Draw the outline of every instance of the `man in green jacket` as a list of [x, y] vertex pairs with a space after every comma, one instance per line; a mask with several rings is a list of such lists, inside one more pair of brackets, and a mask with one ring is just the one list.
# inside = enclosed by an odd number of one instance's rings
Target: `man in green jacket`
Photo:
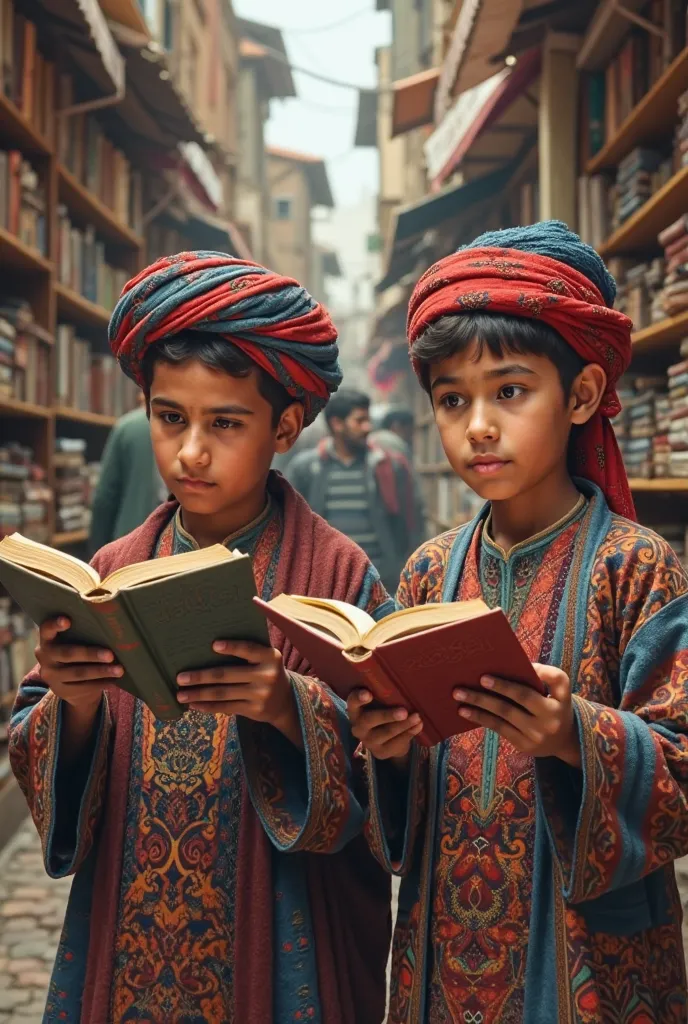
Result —
[[89, 544], [93, 553], [106, 544], [127, 534], [140, 525], [166, 496], [154, 459], [150, 435], [150, 427], [145, 407], [143, 403], [139, 408], [122, 416], [110, 433], [103, 453], [100, 479], [93, 500]]

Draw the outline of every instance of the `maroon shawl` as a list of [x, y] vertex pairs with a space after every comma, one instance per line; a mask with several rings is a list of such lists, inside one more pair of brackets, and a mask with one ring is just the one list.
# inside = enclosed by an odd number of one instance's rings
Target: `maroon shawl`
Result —
[[[384, 1011], [384, 968], [389, 939], [390, 917], [382, 899], [389, 885], [359, 838], [334, 856], [299, 854], [306, 857], [323, 1017], [327, 1024], [377, 1024]], [[114, 688], [109, 698], [115, 734], [94, 883], [97, 902], [93, 904], [87, 970], [81, 1021], [98, 1024], [109, 1020], [113, 954], [118, 915], [135, 703], [131, 695]], [[273, 1019], [271, 854], [269, 840], [244, 788], [236, 892], [237, 941], [235, 947], [235, 1020], [267, 1023]], [[273, 487], [281, 493], [284, 506], [284, 531], [274, 593], [289, 592], [356, 602], [369, 562], [360, 549], [319, 517], [281, 477], [273, 474]], [[158, 508], [139, 529], [103, 548], [93, 560], [101, 577], [123, 566], [152, 558], [158, 537], [178, 506], [173, 501]], [[272, 643], [282, 651], [287, 668], [298, 672], [304, 668], [298, 653], [282, 635], [271, 629]], [[350, 934], [353, 917], [366, 922], [362, 933]]]

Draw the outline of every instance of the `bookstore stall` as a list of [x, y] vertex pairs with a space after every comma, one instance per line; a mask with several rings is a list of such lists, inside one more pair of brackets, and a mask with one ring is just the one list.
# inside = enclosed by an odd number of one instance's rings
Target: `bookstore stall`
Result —
[[[119, 416], [136, 406], [138, 390], [119, 371], [106, 343], [109, 317], [123, 284], [144, 264], [168, 251], [218, 245], [220, 225], [205, 218], [202, 185], [193, 218], [187, 208], [172, 209], [163, 158], [171, 153], [175, 168], [184, 165], [183, 143], [197, 146], [205, 140], [171, 82], [137, 47], [118, 49], [103, 18], [96, 35], [88, 25], [62, 17], [68, 7], [89, 9], [89, 5], [57, 0], [39, 4], [0, 0], [0, 269], [0, 538], [16, 531], [87, 559], [90, 503], [107, 434]], [[0, 816], [3, 820], [2, 783], [8, 769], [4, 754], [8, 719], [18, 683], [33, 663], [34, 630], [6, 595], [0, 592]]]

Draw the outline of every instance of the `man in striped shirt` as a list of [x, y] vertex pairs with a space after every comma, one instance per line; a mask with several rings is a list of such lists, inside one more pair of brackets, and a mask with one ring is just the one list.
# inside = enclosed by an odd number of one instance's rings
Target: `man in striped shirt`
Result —
[[358, 391], [343, 388], [331, 398], [325, 412], [330, 435], [314, 450], [301, 453], [292, 460], [286, 472], [291, 483], [305, 496], [312, 508], [332, 525], [359, 545], [377, 568], [386, 587], [392, 594], [396, 591], [400, 572], [407, 558], [420, 541], [420, 523], [416, 523], [415, 506], [411, 469], [405, 456], [399, 452], [387, 451], [369, 441], [371, 427], [368, 396]]

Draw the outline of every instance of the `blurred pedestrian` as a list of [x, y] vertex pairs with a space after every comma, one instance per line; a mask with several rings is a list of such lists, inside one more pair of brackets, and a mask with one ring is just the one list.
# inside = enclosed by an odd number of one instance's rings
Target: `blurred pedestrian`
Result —
[[399, 453], [407, 458], [411, 471], [415, 505], [415, 521], [418, 525], [419, 543], [426, 538], [425, 510], [421, 484], [413, 459], [414, 415], [410, 410], [402, 406], [395, 405], [388, 408], [380, 419], [378, 428], [371, 433], [370, 439], [385, 450]]
[[365, 393], [351, 389], [341, 389], [331, 399], [324, 413], [330, 434], [315, 449], [298, 454], [287, 468], [287, 477], [315, 511], [362, 548], [376, 567], [387, 589], [394, 594], [404, 562], [420, 541], [420, 524], [417, 520], [411, 467], [405, 453], [385, 449], [371, 441], [370, 399]]

